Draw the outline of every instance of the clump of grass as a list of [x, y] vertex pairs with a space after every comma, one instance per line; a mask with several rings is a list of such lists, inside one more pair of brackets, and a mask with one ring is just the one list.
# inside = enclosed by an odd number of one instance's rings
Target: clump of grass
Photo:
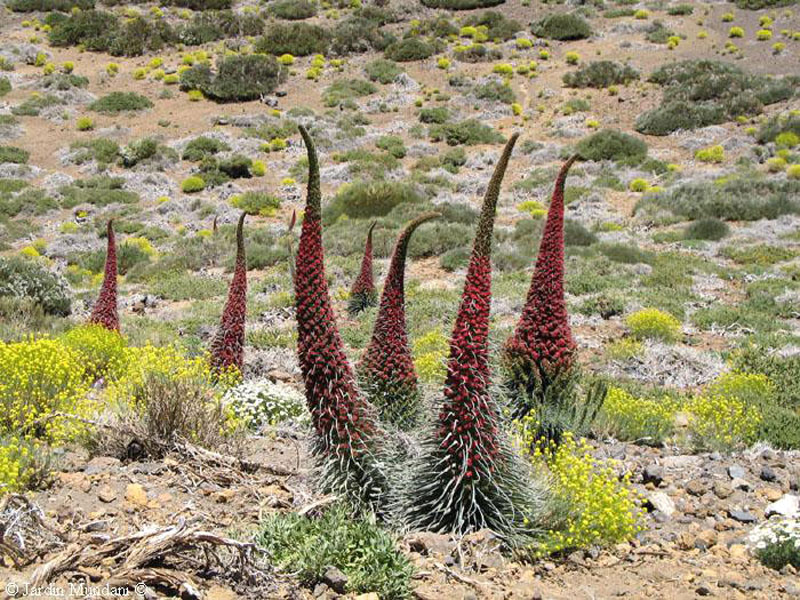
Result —
[[116, 114], [129, 111], [138, 111], [151, 108], [155, 105], [147, 98], [134, 92], [112, 92], [89, 104], [88, 108], [93, 111], [108, 114]]

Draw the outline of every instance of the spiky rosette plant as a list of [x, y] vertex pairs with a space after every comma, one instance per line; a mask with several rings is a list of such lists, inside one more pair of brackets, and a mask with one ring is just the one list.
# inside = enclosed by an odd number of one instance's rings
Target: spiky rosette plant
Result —
[[210, 346], [210, 361], [212, 369], [217, 373], [234, 368], [243, 371], [244, 361], [247, 282], [247, 271], [243, 227], [246, 215], [243, 211], [239, 219], [236, 231], [236, 257], [233, 277], [229, 287], [228, 295], [219, 326]]
[[105, 262], [104, 277], [100, 293], [89, 318], [90, 323], [98, 324], [110, 330], [119, 331], [120, 327], [117, 304], [117, 277], [118, 269], [115, 236], [113, 228], [113, 220], [109, 220], [107, 224], [107, 253]]
[[307, 199], [296, 261], [295, 294], [298, 335], [298, 356], [313, 427], [312, 453], [317, 461], [322, 491], [335, 494], [358, 506], [367, 506], [378, 509], [386, 486], [375, 452], [379, 432], [375, 410], [359, 392], [336, 325], [328, 288], [323, 260], [319, 164], [314, 144], [306, 129], [300, 125], [300, 132], [306, 144], [309, 166]]
[[519, 418], [535, 410], [540, 429], [540, 436], [557, 441], [565, 429], [582, 430], [590, 424], [599, 408], [596, 395], [593, 391], [585, 404], [576, 402], [575, 397], [578, 374], [575, 368], [576, 346], [571, 331], [564, 293], [564, 192], [566, 176], [578, 156], [572, 156], [561, 168], [556, 180], [535, 267], [523, 312], [512, 336], [505, 344], [502, 360], [511, 395], [512, 415]]
[[359, 366], [359, 374], [362, 386], [371, 402], [378, 408], [382, 421], [406, 430], [414, 426], [417, 422], [419, 399], [418, 382], [408, 341], [405, 311], [405, 267], [408, 248], [412, 234], [420, 225], [439, 216], [439, 213], [431, 212], [419, 216], [407, 225], [397, 239], [382, 293], [378, 314], [370, 343]]
[[412, 528], [458, 533], [485, 528], [510, 536], [525, 528], [525, 517], [535, 517], [536, 507], [542, 499], [540, 488], [526, 479], [522, 466], [507, 444], [500, 428], [499, 407], [490, 389], [489, 352], [488, 342], [491, 295], [491, 241], [500, 186], [513, 148], [518, 136], [514, 134], [506, 145], [485, 194], [459, 309], [451, 338], [445, 385], [437, 416], [423, 444], [423, 453], [411, 468], [410, 478], [402, 493], [403, 515]]
[[348, 311], [352, 317], [366, 309], [377, 304], [377, 300], [378, 294], [374, 283], [373, 270], [373, 243], [372, 239], [375, 222], [373, 222], [368, 231], [365, 247], [359, 274], [352, 286], [348, 303]]

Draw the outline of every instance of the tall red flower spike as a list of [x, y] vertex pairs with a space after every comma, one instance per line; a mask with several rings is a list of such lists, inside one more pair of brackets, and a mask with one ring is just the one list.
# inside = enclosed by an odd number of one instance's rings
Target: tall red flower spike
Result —
[[244, 366], [245, 327], [246, 317], [247, 271], [243, 230], [246, 213], [243, 212], [239, 219], [236, 232], [237, 251], [234, 272], [229, 288], [227, 301], [223, 311], [219, 327], [210, 347], [210, 360], [212, 369], [216, 372], [235, 367], [241, 372]]
[[117, 275], [118, 271], [115, 236], [113, 228], [113, 220], [109, 220], [107, 226], [107, 254], [105, 264], [104, 278], [100, 293], [89, 318], [90, 323], [101, 325], [109, 330], [120, 331], [117, 303]]
[[372, 238], [373, 232], [376, 222], [373, 222], [368, 231], [363, 257], [359, 274], [354, 283], [351, 289], [348, 305], [348, 312], [354, 316], [366, 309], [377, 304], [377, 291], [374, 283], [373, 272], [373, 245]]
[[298, 355], [314, 431], [312, 451], [318, 462], [320, 484], [324, 492], [336, 494], [358, 506], [366, 505], [375, 508], [385, 490], [383, 478], [372, 453], [379, 432], [374, 408], [360, 395], [336, 325], [325, 273], [322, 242], [320, 181], [318, 157], [312, 140], [305, 127], [299, 126], [300, 131], [307, 148], [309, 167], [307, 199], [296, 261], [295, 290], [298, 337]]
[[486, 528], [510, 535], [522, 521], [521, 513], [529, 503], [525, 500], [529, 491], [518, 462], [502, 437], [499, 427], [499, 408], [490, 391], [489, 349], [488, 342], [491, 295], [491, 247], [496, 208], [502, 180], [518, 135], [514, 134], [507, 143], [490, 182], [484, 199], [460, 305], [452, 335], [443, 398], [430, 438], [424, 442], [426, 450], [413, 468], [404, 503], [405, 518], [413, 528], [456, 533]]
[[511, 367], [514, 378], [526, 380], [515, 382], [528, 387], [552, 380], [570, 370], [574, 362], [576, 347], [570, 328], [564, 292], [564, 190], [566, 177], [577, 156], [572, 156], [562, 167], [557, 177], [533, 275], [525, 306], [514, 333], [504, 347], [504, 362]]
[[420, 225], [439, 216], [439, 213], [431, 212], [422, 215], [411, 221], [399, 235], [393, 253], [382, 293], [378, 315], [375, 323], [371, 340], [359, 367], [360, 378], [370, 400], [379, 410], [382, 421], [391, 423], [402, 429], [409, 429], [416, 424], [419, 400], [417, 378], [409, 345], [406, 325], [404, 283], [406, 257], [411, 235]]

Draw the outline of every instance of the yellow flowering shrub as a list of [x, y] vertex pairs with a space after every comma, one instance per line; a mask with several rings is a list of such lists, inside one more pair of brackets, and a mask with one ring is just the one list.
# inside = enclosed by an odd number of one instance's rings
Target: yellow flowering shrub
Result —
[[47, 456], [42, 450], [42, 444], [37, 440], [25, 439], [15, 435], [5, 437], [0, 435], [0, 497], [6, 492], [12, 492], [24, 489], [38, 482], [46, 473], [48, 463]]
[[728, 450], [754, 442], [762, 419], [760, 411], [754, 403], [773, 394], [774, 388], [766, 376], [759, 374], [727, 373], [722, 375], [705, 389], [702, 393], [692, 398], [688, 403], [689, 423], [693, 442], [700, 447], [718, 450]]
[[420, 380], [425, 383], [435, 383], [443, 381], [446, 373], [446, 361], [449, 345], [447, 338], [440, 330], [436, 329], [429, 332], [414, 340], [412, 347], [415, 368]]
[[126, 363], [126, 341], [118, 332], [109, 330], [100, 325], [89, 324], [76, 327], [61, 336], [60, 340], [65, 346], [78, 352], [85, 367], [89, 381], [95, 381], [101, 378], [116, 378], [123, 374]]
[[28, 434], [54, 443], [71, 439], [82, 429], [74, 420], [47, 417], [55, 413], [64, 413], [87, 417], [93, 412], [94, 404], [88, 397], [90, 386], [86, 376], [86, 366], [80, 353], [56, 340], [43, 338], [7, 344], [0, 343], [0, 432], [11, 432], [21, 435]]
[[531, 549], [535, 555], [542, 556], [565, 551], [593, 546], [606, 546], [633, 538], [643, 528], [642, 517], [642, 499], [633, 489], [630, 483], [630, 474], [626, 473], [620, 478], [617, 472], [617, 461], [610, 459], [598, 459], [592, 455], [592, 448], [584, 438], [576, 439], [568, 431], [557, 446], [553, 444], [545, 446], [534, 442], [533, 433], [537, 428], [520, 424], [520, 445], [533, 464], [534, 468], [550, 479], [553, 493], [562, 507], [563, 517], [559, 527], [546, 532], [542, 541]]
[[597, 419], [596, 428], [618, 439], [629, 441], [635, 440], [646, 441], [652, 444], [659, 444], [673, 432], [676, 414], [680, 407], [680, 403], [674, 399], [666, 397], [657, 400], [653, 399], [638, 398], [620, 388], [611, 387], [608, 391], [605, 401]]
[[629, 315], [626, 319], [626, 323], [635, 339], [659, 339], [666, 342], [671, 342], [677, 340], [681, 332], [681, 323], [672, 315], [654, 308], [647, 308]]

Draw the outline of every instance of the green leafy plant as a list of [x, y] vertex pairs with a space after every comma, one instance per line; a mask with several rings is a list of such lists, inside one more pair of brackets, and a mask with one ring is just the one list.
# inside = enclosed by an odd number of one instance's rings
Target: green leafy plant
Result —
[[411, 577], [413, 573], [413, 566], [407, 557], [397, 549], [395, 539], [371, 519], [355, 519], [344, 507], [335, 506], [325, 511], [321, 517], [311, 518], [293, 513], [269, 515], [263, 520], [258, 538], [259, 544], [267, 550], [278, 568], [295, 573], [305, 585], [312, 586], [321, 581], [328, 567], [336, 567], [348, 578], [343, 591], [349, 593], [375, 592], [387, 600], [404, 600], [411, 597]]

